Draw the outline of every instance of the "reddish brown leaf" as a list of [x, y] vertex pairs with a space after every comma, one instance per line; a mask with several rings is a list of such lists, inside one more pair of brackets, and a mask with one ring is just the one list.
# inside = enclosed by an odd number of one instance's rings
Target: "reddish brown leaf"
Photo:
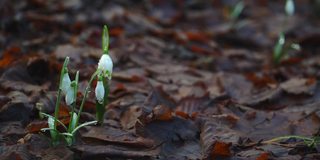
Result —
[[67, 106], [67, 105], [62, 104], [61, 106], [60, 104], [59, 114], [59, 118], [68, 117], [70, 116], [69, 113], [70, 112]]
[[5, 68], [9, 66], [11, 64], [16, 60], [18, 55], [21, 51], [22, 50], [18, 47], [12, 47], [10, 48], [9, 48], [5, 51], [4, 52], [1, 59], [0, 60], [0, 68]]
[[157, 105], [153, 110], [153, 116], [152, 114], [153, 119], [165, 121], [168, 121], [172, 119], [173, 115], [171, 109], [169, 107], [162, 105]]
[[112, 91], [114, 93], [126, 90], [126, 89], [123, 83], [117, 83], [115, 87]]
[[301, 62], [302, 62], [303, 59], [301, 58], [296, 57], [292, 57], [288, 59], [286, 59], [282, 61], [281, 62], [282, 65], [295, 65]]
[[48, 125], [47, 121], [36, 121], [29, 123], [26, 128], [27, 132], [30, 133], [35, 133], [39, 132], [42, 128], [47, 128], [48, 126]]
[[209, 50], [200, 46], [195, 45], [191, 45], [190, 48], [191, 51], [201, 55], [210, 55], [211, 53]]
[[258, 87], [265, 87], [271, 84], [276, 84], [276, 81], [269, 76], [268, 75], [258, 76], [256, 75], [258, 74], [252, 73], [248, 73], [247, 75], [246, 73], [246, 78], [252, 82], [253, 82], [254, 85]]
[[188, 114], [189, 113], [186, 113], [182, 111], [175, 111], [175, 115], [178, 116], [179, 116], [186, 119], [190, 118]]
[[[28, 124], [26, 128], [26, 131], [29, 133], [36, 133], [40, 132], [42, 128], [47, 128], [48, 126], [48, 122], [45, 120], [41, 121], [34, 121]], [[63, 119], [59, 119], [64, 125], [68, 125], [70, 121], [68, 117], [64, 117]], [[57, 123], [57, 126], [61, 126], [62, 127], [60, 123]]]
[[207, 35], [206, 35], [203, 33], [199, 32], [195, 32], [189, 31], [190, 32], [185, 32], [185, 34], [189, 41], [197, 41], [205, 43], [209, 43], [207, 42], [210, 40]]
[[214, 159], [218, 157], [229, 157], [231, 156], [231, 152], [230, 149], [231, 143], [227, 143], [220, 141], [216, 141], [212, 150], [211, 155]]
[[118, 28], [114, 28], [110, 29], [109, 33], [111, 37], [112, 36], [117, 37], [123, 34], [124, 30], [123, 28], [117, 27]]
[[268, 160], [269, 158], [269, 153], [265, 153], [267, 152], [261, 154], [255, 159], [258, 160]]

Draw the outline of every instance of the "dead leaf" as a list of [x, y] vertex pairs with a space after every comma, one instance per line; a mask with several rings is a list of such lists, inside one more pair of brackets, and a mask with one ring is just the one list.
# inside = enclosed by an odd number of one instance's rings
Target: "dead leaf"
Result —
[[[23, 91], [27, 93], [35, 92], [39, 92], [43, 90], [47, 90], [49, 87], [49, 83], [44, 83], [40, 85], [36, 83], [35, 79], [32, 77], [28, 71], [26, 66], [22, 65], [18, 65], [8, 69], [1, 75], [0, 80], [0, 85], [3, 89], [10, 90], [19, 91]], [[46, 77], [42, 77], [42, 79], [44, 78], [48, 78]]]
[[265, 153], [267, 152], [261, 154], [255, 159], [258, 160], [268, 160], [269, 158], [269, 153]]
[[33, 107], [32, 106], [29, 102], [28, 97], [24, 94], [20, 92], [16, 91], [8, 93], [8, 97], [12, 100], [10, 101], [0, 108], [0, 121], [4, 122], [9, 121], [20, 121], [24, 124], [28, 123], [30, 119], [33, 115], [32, 111]]
[[134, 148], [130, 149], [130, 148], [120, 146], [102, 145], [77, 145], [73, 147], [77, 152], [82, 153], [79, 155], [85, 159], [100, 159], [108, 157], [119, 158], [132, 158], [136, 159], [149, 158], [151, 159], [156, 157], [158, 155], [159, 151], [160, 150], [155, 149], [151, 150], [150, 149], [146, 150], [137, 150]]
[[1, 69], [8, 67], [17, 60], [19, 55], [20, 55], [21, 51], [21, 48], [17, 47], [11, 47], [4, 51], [4, 53], [2, 55], [0, 62], [0, 68], [3, 68]]
[[151, 118], [151, 119], [156, 120], [167, 121], [172, 120], [173, 114], [170, 108], [166, 106], [162, 105], [158, 105], [153, 108], [152, 113], [152, 114], [147, 116]]
[[147, 73], [143, 69], [139, 68], [131, 68], [131, 69], [119, 71], [119, 72], [116, 71], [112, 73], [112, 78], [118, 80], [123, 81], [134, 82], [138, 82], [143, 80]]
[[84, 133], [81, 133], [81, 135], [85, 140], [90, 141], [95, 140], [96, 142], [105, 143], [119, 144], [128, 147], [140, 148], [140, 149], [144, 148], [148, 148], [150, 149], [155, 146], [155, 144], [153, 140], [146, 138], [141, 137], [129, 132], [115, 128], [107, 126], [108, 127], [89, 127], [88, 131]]
[[181, 100], [178, 104], [178, 105], [175, 110], [175, 113], [179, 113], [176, 115], [180, 115], [185, 118], [197, 118], [192, 116], [195, 116], [203, 110], [207, 106], [210, 101], [207, 95], [205, 95], [201, 97], [186, 97]]
[[141, 115], [142, 111], [141, 112], [141, 107], [137, 106], [138, 105], [135, 105], [131, 106], [125, 111], [124, 112], [121, 116], [120, 119], [120, 123], [122, 127], [126, 130], [132, 129], [136, 124], [138, 121], [139, 123], [138, 117]]
[[26, 129], [28, 133], [39, 133], [37, 132], [41, 131], [42, 128], [46, 128], [48, 127], [48, 123], [45, 119], [45, 121], [36, 121], [32, 122], [27, 125]]
[[212, 158], [215, 159], [219, 157], [230, 157], [231, 155], [231, 153], [230, 149], [231, 143], [227, 143], [219, 141], [216, 141], [214, 144], [211, 154]]
[[58, 147], [51, 147], [46, 150], [42, 153], [41, 158], [43, 160], [51, 160], [55, 159], [68, 160], [73, 160], [74, 158], [74, 154], [69, 148], [62, 146]]
[[198, 159], [201, 157], [201, 153], [199, 144], [197, 138], [196, 138], [198, 130], [193, 122], [179, 118], [173, 117], [171, 121], [153, 121], [146, 124], [137, 129], [137, 133], [146, 137], [154, 139], [156, 143], [161, 144], [161, 151], [159, 155], [165, 157], [169, 159], [176, 158], [183, 156], [187, 156], [192, 159]]
[[280, 87], [286, 92], [290, 94], [298, 95], [301, 94], [313, 95], [315, 91], [317, 83], [317, 81], [313, 78], [305, 79], [307, 78], [293, 78], [289, 80], [280, 84]]
[[16, 144], [18, 145], [4, 146], [0, 146], [0, 150], [1, 150], [0, 154], [1, 160], [30, 160], [36, 158], [28, 152], [28, 148], [23, 144]]

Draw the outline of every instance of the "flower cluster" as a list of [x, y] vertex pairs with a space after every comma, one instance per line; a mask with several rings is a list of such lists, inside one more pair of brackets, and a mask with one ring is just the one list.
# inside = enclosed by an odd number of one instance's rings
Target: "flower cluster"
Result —
[[[109, 40], [107, 27], [104, 26], [102, 41], [103, 54], [100, 59], [98, 65], [97, 70], [93, 74], [90, 79], [86, 88], [78, 111], [76, 111], [76, 104], [78, 88], [79, 76], [79, 71], [77, 71], [75, 76], [75, 80], [71, 81], [68, 71], [67, 65], [69, 61], [69, 57], [66, 57], [63, 66], [61, 70], [59, 88], [56, 101], [55, 108], [54, 116], [41, 112], [41, 116], [45, 116], [48, 117], [48, 128], [42, 128], [41, 131], [50, 131], [51, 136], [53, 145], [58, 145], [61, 137], [64, 137], [65, 141], [69, 146], [73, 144], [75, 140], [74, 136], [77, 130], [85, 126], [98, 123], [103, 124], [104, 113], [105, 111], [105, 106], [108, 102], [109, 86], [108, 82], [111, 80], [112, 75], [113, 63], [111, 58], [108, 52], [108, 46]], [[83, 123], [79, 125], [79, 121], [87, 97], [91, 89], [91, 84], [96, 78], [98, 81], [95, 89], [95, 93], [97, 101], [96, 106], [96, 115], [97, 121], [91, 121]], [[59, 111], [61, 98], [64, 94], [65, 98], [66, 105], [71, 106], [69, 126], [68, 127], [58, 119], [59, 115]], [[64, 128], [64, 132], [57, 128], [58, 123]]]

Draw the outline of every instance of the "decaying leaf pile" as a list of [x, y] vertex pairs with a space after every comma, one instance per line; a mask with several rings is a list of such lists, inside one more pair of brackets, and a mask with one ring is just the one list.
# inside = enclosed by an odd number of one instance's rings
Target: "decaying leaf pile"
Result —
[[[2, 0], [0, 4], [0, 54], [0, 160], [59, 159], [190, 159], [255, 159], [259, 160], [276, 159], [288, 160], [301, 159], [320, 159], [319, 148], [308, 148], [303, 142], [292, 139], [278, 143], [267, 144], [263, 141], [285, 135], [296, 135], [311, 136], [319, 134], [320, 118], [320, 95], [318, 81], [320, 74], [320, 64], [319, 47], [320, 35], [319, 20], [313, 10], [316, 6], [310, 1], [295, 0], [297, 13], [287, 20], [287, 25], [283, 26], [285, 19], [282, 1], [246, 1], [246, 6], [235, 26], [228, 18], [228, 9], [232, 4], [229, 0], [209, 1], [192, 0], [182, 1], [106, 1], [72, 0], [68, 1], [40, 0], [14, 1]], [[77, 136], [77, 143], [71, 147], [59, 146], [55, 148], [50, 146], [50, 140], [47, 134], [39, 131], [47, 125], [47, 121], [39, 117], [39, 110], [53, 114], [60, 69], [65, 56], [72, 58], [69, 66], [72, 78], [76, 70], [80, 70], [80, 98], [83, 93], [87, 81], [96, 68], [97, 62], [101, 54], [101, 28], [105, 23], [110, 27], [110, 53], [113, 58], [115, 67], [111, 84], [110, 99], [103, 126], [88, 126], [81, 130]], [[272, 60], [272, 49], [281, 30], [285, 31], [287, 40], [299, 43], [303, 49], [299, 52], [293, 52], [279, 64], [274, 64]], [[82, 122], [94, 120], [95, 100], [92, 92], [85, 105]], [[70, 110], [66, 105], [62, 105], [59, 115], [61, 120], [67, 124]]]

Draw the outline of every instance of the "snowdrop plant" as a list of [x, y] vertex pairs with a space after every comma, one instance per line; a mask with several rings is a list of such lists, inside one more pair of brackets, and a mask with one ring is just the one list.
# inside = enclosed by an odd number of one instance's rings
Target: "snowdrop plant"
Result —
[[273, 54], [273, 61], [277, 64], [279, 64], [283, 59], [288, 58], [288, 52], [293, 51], [291, 50], [300, 51], [300, 45], [296, 43], [292, 43], [288, 42], [286, 44], [286, 41], [284, 33], [281, 32], [279, 36], [278, 40], [274, 47]]
[[[273, 61], [277, 64], [279, 64], [283, 59], [288, 57], [288, 52], [293, 50], [300, 51], [300, 45], [296, 43], [291, 43], [286, 42], [285, 35], [283, 31], [282, 30], [279, 34], [278, 39], [273, 49]], [[287, 22], [289, 17], [294, 15], [295, 8], [294, 1], [292, 0], [287, 0], [285, 6], [286, 17], [285, 22], [283, 26], [286, 26]]]
[[242, 0], [238, 2], [237, 3], [232, 9], [230, 13], [230, 16], [231, 20], [237, 20], [245, 7], [245, 6]]
[[233, 30], [239, 28], [241, 28], [242, 27], [244, 23], [243, 24], [240, 20], [239, 22], [239, 18], [243, 11], [245, 7], [244, 1], [240, 0], [232, 7], [231, 7], [228, 13], [228, 16], [230, 20], [230, 29]]
[[[51, 135], [52, 143], [53, 145], [57, 145], [60, 143], [60, 139], [63, 137], [67, 144], [70, 146], [74, 143], [74, 136], [77, 130], [78, 130], [82, 127], [93, 124], [97, 123], [97, 121], [93, 121], [84, 123], [80, 125], [78, 125], [78, 120], [80, 117], [81, 112], [79, 109], [78, 115], [75, 111], [77, 95], [78, 87], [79, 75], [79, 71], [77, 71], [76, 76], [74, 81], [71, 81], [69, 75], [67, 67], [67, 65], [69, 61], [69, 57], [66, 57], [64, 64], [61, 71], [60, 81], [59, 85], [58, 94], [56, 102], [55, 111], [54, 116], [44, 113], [39, 113], [43, 116], [48, 117], [48, 128], [44, 128], [40, 130], [44, 131], [49, 130]], [[59, 117], [59, 112], [61, 99], [62, 95], [64, 95], [66, 104], [71, 107], [70, 118], [69, 124], [68, 127], [62, 122], [58, 119]], [[63, 127], [64, 131], [65, 132], [60, 132], [57, 127], [58, 123]], [[84, 101], [85, 99], [81, 100]]]
[[103, 29], [102, 38], [102, 46], [103, 54], [100, 59], [98, 63], [97, 71], [96, 71], [98, 79], [97, 84], [95, 89], [96, 101], [96, 118], [99, 124], [102, 124], [103, 122], [104, 115], [105, 111], [105, 107], [108, 103], [109, 87], [109, 81], [111, 80], [113, 67], [113, 63], [108, 51], [109, 41], [108, 29], [106, 25], [105, 25]]
[[[48, 128], [40, 129], [43, 131], [48, 131], [49, 129], [53, 145], [58, 145], [62, 136], [66, 142], [70, 147], [75, 141], [75, 136], [76, 131], [85, 126], [98, 123], [102, 124], [105, 110], [105, 107], [108, 102], [109, 86], [109, 82], [111, 79], [113, 64], [112, 60], [108, 53], [108, 45], [109, 41], [108, 30], [106, 26], [104, 26], [102, 37], [102, 44], [103, 54], [100, 59], [98, 65], [97, 70], [93, 74], [90, 79], [88, 85], [85, 90], [84, 95], [79, 108], [78, 112], [76, 112], [76, 104], [78, 88], [79, 76], [79, 71], [76, 72], [75, 80], [71, 81], [68, 71], [67, 65], [69, 61], [69, 57], [66, 57], [63, 66], [61, 70], [60, 80], [57, 98], [55, 108], [54, 116], [44, 113], [39, 113], [43, 116], [48, 117]], [[84, 106], [86, 100], [89, 93], [91, 89], [91, 83], [97, 78], [97, 84], [95, 89], [96, 103], [96, 115], [97, 121], [92, 121], [83, 123], [79, 125], [80, 116]], [[65, 102], [71, 109], [70, 115], [70, 119], [68, 127], [62, 122], [58, 119], [61, 99], [62, 96], [65, 96]], [[58, 129], [58, 123], [64, 130], [64, 132], [60, 132]]]

